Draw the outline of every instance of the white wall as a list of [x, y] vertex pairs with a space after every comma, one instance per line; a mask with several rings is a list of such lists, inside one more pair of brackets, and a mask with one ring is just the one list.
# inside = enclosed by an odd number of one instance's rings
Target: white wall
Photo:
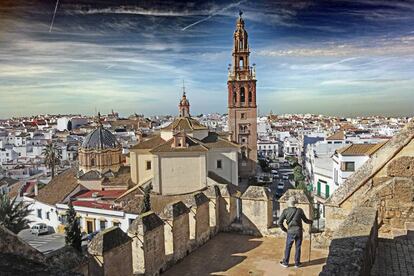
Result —
[[181, 194], [193, 192], [201, 189], [206, 186], [206, 180], [207, 162], [205, 153], [189, 153], [186, 156], [182, 153], [176, 155], [168, 153], [169, 154], [158, 155], [159, 161], [158, 160], [159, 170], [158, 170], [159, 178], [154, 177], [154, 186], [158, 186], [154, 190], [159, 191], [163, 194]]
[[[238, 159], [237, 150], [234, 150], [225, 152], [221, 148], [220, 151], [211, 150], [208, 152], [207, 159], [208, 166], [207, 167], [208, 171], [211, 171], [235, 185], [238, 185], [238, 163], [237, 165]], [[222, 169], [217, 169], [217, 160], [222, 160]]]

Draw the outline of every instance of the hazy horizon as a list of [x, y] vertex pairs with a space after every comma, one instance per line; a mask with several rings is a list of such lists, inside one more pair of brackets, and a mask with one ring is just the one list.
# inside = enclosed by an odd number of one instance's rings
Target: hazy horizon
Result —
[[227, 113], [227, 66], [231, 61], [232, 37], [239, 9], [243, 10], [251, 52], [251, 64], [256, 63], [258, 109], [261, 114], [308, 113], [355, 117], [369, 115], [412, 117], [414, 112], [414, 4], [405, 1], [369, 0], [355, 2], [350, 0], [324, 2], [316, 1], [149, 1], [139, 4], [133, 0], [114, 1], [68, 0], [60, 1], [51, 32], [49, 32], [56, 1], [48, 0], [4, 0], [0, 4], [0, 118], [25, 115], [69, 113], [94, 114], [96, 109], [106, 114], [114, 110], [125, 116], [135, 113], [147, 115], [176, 114], [184, 78], [192, 114]]

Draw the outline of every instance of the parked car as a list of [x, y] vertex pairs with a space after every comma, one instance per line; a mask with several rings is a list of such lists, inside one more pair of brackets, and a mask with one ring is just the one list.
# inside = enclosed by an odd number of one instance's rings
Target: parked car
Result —
[[31, 234], [35, 234], [38, 235], [43, 234], [47, 234], [49, 232], [48, 227], [45, 223], [38, 223], [34, 225], [33, 225], [30, 230]]
[[289, 176], [285, 174], [283, 176], [282, 174], [282, 179], [285, 180], [289, 180]]

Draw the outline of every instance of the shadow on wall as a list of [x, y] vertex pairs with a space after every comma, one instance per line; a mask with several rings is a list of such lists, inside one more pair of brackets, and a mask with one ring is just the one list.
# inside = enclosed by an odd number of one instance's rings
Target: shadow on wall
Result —
[[[219, 233], [217, 236], [203, 246], [203, 250], [196, 250], [181, 262], [179, 266], [174, 266], [165, 272], [163, 275], [168, 276], [181, 275], [179, 276], [210, 275], [216, 273], [224, 272], [244, 261], [247, 257], [242, 254], [259, 247], [262, 243], [262, 241], [255, 240], [255, 237], [249, 236], [235, 235], [224, 233]], [[214, 266], [210, 264], [214, 262]], [[228, 246], [223, 246], [224, 243]]]

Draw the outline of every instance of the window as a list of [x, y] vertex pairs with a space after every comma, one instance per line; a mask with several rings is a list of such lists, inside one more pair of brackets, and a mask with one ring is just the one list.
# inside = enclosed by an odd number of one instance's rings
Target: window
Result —
[[[151, 170], [151, 161], [146, 161], [146, 170]], [[177, 146], [182, 146], [180, 144]]]
[[241, 113], [241, 119], [245, 119], [246, 118], [246, 114], [245, 113]]
[[341, 170], [344, 171], [349, 172], [353, 172], [355, 169], [355, 162], [342, 162], [341, 165]]
[[131, 225], [133, 223], [134, 219], [133, 218], [129, 218], [129, 225]]
[[248, 96], [248, 102], [252, 102], [252, 93], [253, 92], [249, 91]]
[[243, 68], [244, 64], [244, 62], [243, 58], [240, 58], [239, 63], [239, 67], [242, 68]]
[[95, 160], [93, 157], [91, 160], [91, 166], [95, 166]]
[[237, 101], [237, 93], [235, 92], [233, 92], [233, 103], [234, 105]]
[[216, 163], [216, 168], [218, 169], [222, 169], [222, 160], [217, 160]]
[[42, 210], [41, 209], [37, 209], [37, 216], [38, 218], [42, 218]]
[[120, 222], [113, 222], [113, 226], [115, 227], [119, 227], [120, 226]]
[[245, 91], [244, 87], [241, 87], [240, 90], [240, 102], [243, 103], [245, 102]]
[[49, 220], [50, 220], [50, 212], [46, 212], [46, 219]]
[[107, 222], [105, 220], [101, 220], [100, 223], [100, 230], [102, 230], [106, 229]]

